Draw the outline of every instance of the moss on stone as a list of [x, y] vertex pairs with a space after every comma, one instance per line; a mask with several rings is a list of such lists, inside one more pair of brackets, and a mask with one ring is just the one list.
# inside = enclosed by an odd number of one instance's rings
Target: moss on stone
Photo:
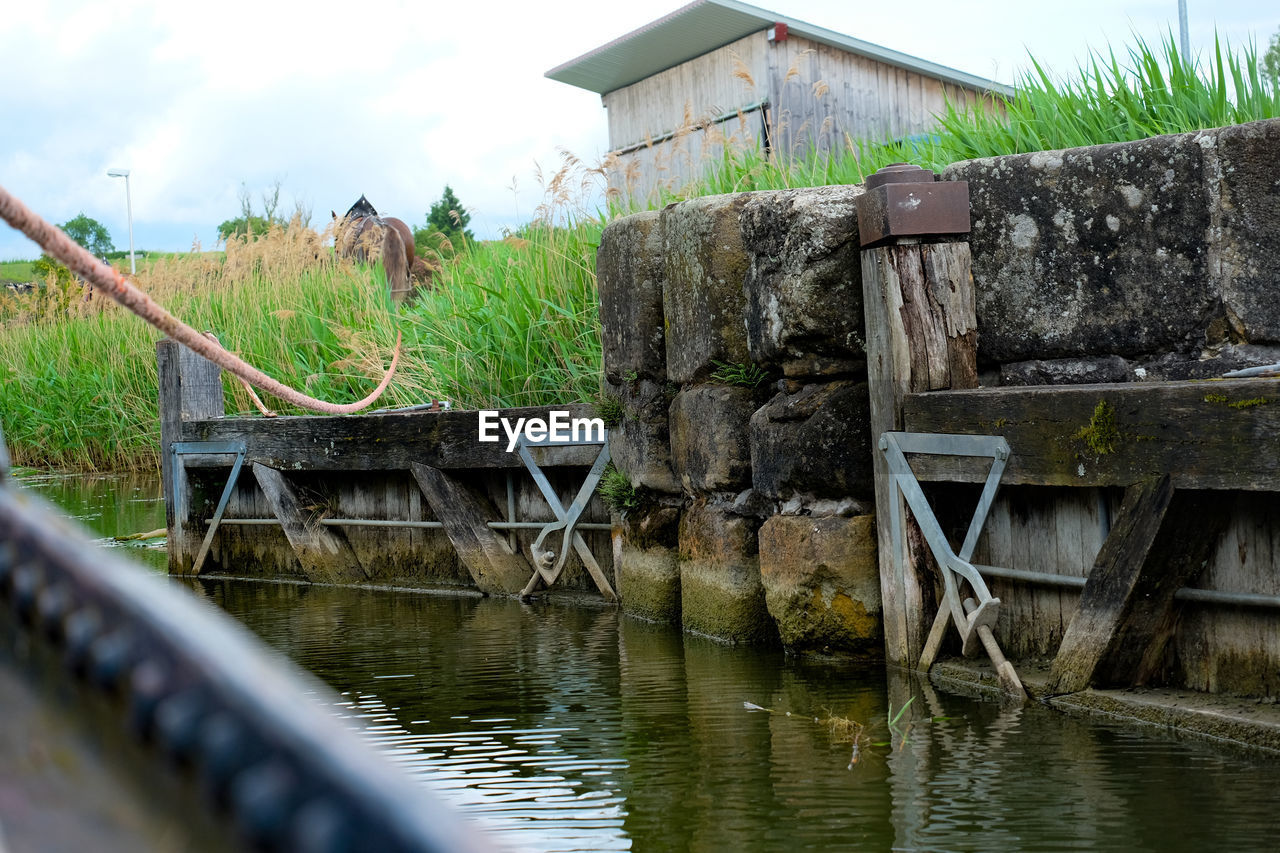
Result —
[[1115, 451], [1122, 438], [1121, 434], [1116, 426], [1114, 408], [1104, 400], [1098, 402], [1088, 425], [1081, 427], [1073, 437], [1084, 442], [1087, 447], [1096, 455], [1100, 456], [1109, 454]]

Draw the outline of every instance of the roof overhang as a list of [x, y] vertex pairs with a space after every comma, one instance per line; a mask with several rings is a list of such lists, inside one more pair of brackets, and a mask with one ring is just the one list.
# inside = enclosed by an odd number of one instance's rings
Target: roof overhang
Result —
[[636, 30], [546, 72], [548, 78], [601, 94], [617, 90], [779, 23], [786, 24], [789, 33], [963, 87], [1010, 96], [1015, 92], [1010, 86], [931, 62], [734, 0], [695, 0], [687, 5]]

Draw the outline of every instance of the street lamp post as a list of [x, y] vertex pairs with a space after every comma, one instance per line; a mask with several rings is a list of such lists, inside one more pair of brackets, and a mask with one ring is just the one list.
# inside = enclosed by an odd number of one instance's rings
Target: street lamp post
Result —
[[128, 216], [130, 254], [131, 274], [136, 275], [136, 264], [134, 250], [131, 204], [131, 196], [129, 182], [130, 170], [126, 169], [113, 168], [108, 170], [107, 174], [111, 177], [121, 177], [125, 178]]
[[1187, 0], [1179, 0], [1179, 19], [1180, 41], [1184, 61], [1189, 61], [1190, 57], [1189, 29], [1188, 23]]

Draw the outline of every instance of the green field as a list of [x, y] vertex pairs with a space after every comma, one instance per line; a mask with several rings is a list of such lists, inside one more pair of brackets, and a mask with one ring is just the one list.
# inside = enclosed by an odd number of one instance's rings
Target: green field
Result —
[[31, 281], [33, 276], [32, 269], [32, 261], [25, 260], [0, 261], [0, 283], [9, 282], [25, 283]]

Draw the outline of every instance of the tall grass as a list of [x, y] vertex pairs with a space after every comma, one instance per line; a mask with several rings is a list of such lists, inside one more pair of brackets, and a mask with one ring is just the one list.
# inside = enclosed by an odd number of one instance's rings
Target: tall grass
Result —
[[[601, 348], [595, 277], [595, 251], [604, 222], [612, 216], [698, 194], [854, 183], [887, 163], [907, 161], [935, 169], [968, 158], [1131, 140], [1162, 133], [1183, 132], [1280, 115], [1280, 94], [1261, 70], [1253, 47], [1236, 54], [1217, 44], [1205, 68], [1186, 59], [1167, 38], [1157, 50], [1139, 41], [1124, 57], [1097, 55], [1072, 78], [1058, 81], [1034, 61], [1012, 99], [947, 109], [934, 136], [894, 142], [847, 139], [839, 151], [779, 157], [744, 139], [724, 139], [700, 178], [640, 200], [610, 196], [607, 214], [595, 214], [578, 207], [605, 174], [566, 155], [562, 167], [543, 182], [547, 200], [531, 224], [501, 241], [467, 243], [441, 265], [432, 290], [399, 310], [389, 302], [381, 270], [334, 259], [325, 237], [296, 221], [255, 241], [231, 240], [224, 255], [209, 253], [157, 257], [139, 270], [138, 284], [191, 325], [215, 331], [226, 346], [282, 381], [339, 403], [367, 394], [387, 363], [397, 329], [405, 335], [403, 364], [381, 404], [395, 407], [444, 398], [468, 408], [567, 403], [596, 398], [601, 380]], [[99, 296], [86, 302], [80, 286], [50, 279], [33, 295], [15, 296], [0, 288], [0, 421], [18, 464], [82, 469], [155, 467], [158, 457], [154, 331]], [[248, 411], [252, 406], [238, 383], [226, 382], [230, 411]]]
[[1247, 45], [1239, 53], [1225, 48], [1216, 37], [1213, 54], [1204, 63], [1182, 55], [1171, 37], [1165, 37], [1157, 49], [1138, 39], [1123, 61], [1113, 51], [1095, 55], [1070, 78], [1057, 80], [1034, 58], [1013, 99], [1004, 102], [1002, 111], [949, 109], [941, 119], [942, 130], [932, 154], [938, 161], [952, 162], [963, 159], [1137, 140], [1153, 136], [1231, 125], [1280, 115], [1280, 91], [1262, 70], [1255, 46]]
[[[353, 400], [366, 394], [389, 359], [395, 325], [379, 270], [334, 261], [313, 230], [285, 229], [258, 243], [231, 242], [224, 262], [199, 255], [162, 259], [137, 278], [139, 286], [196, 328], [214, 331], [228, 348], [280, 379], [332, 400]], [[48, 295], [56, 283], [51, 282], [31, 296], [0, 295], [0, 419], [17, 464], [83, 470], [155, 467], [158, 461], [157, 382], [154, 347], [160, 333], [98, 295], [86, 302], [78, 285], [70, 296]], [[392, 403], [414, 401], [420, 389], [406, 374], [386, 398]], [[252, 408], [241, 386], [228, 380], [225, 386], [231, 411]]]
[[502, 407], [559, 404], [593, 398], [599, 393], [602, 362], [595, 274], [595, 253], [603, 223], [586, 219], [561, 226], [539, 222], [506, 239], [488, 244], [471, 243], [438, 275], [434, 288], [404, 310], [401, 320], [416, 366], [441, 396], [469, 407]]

